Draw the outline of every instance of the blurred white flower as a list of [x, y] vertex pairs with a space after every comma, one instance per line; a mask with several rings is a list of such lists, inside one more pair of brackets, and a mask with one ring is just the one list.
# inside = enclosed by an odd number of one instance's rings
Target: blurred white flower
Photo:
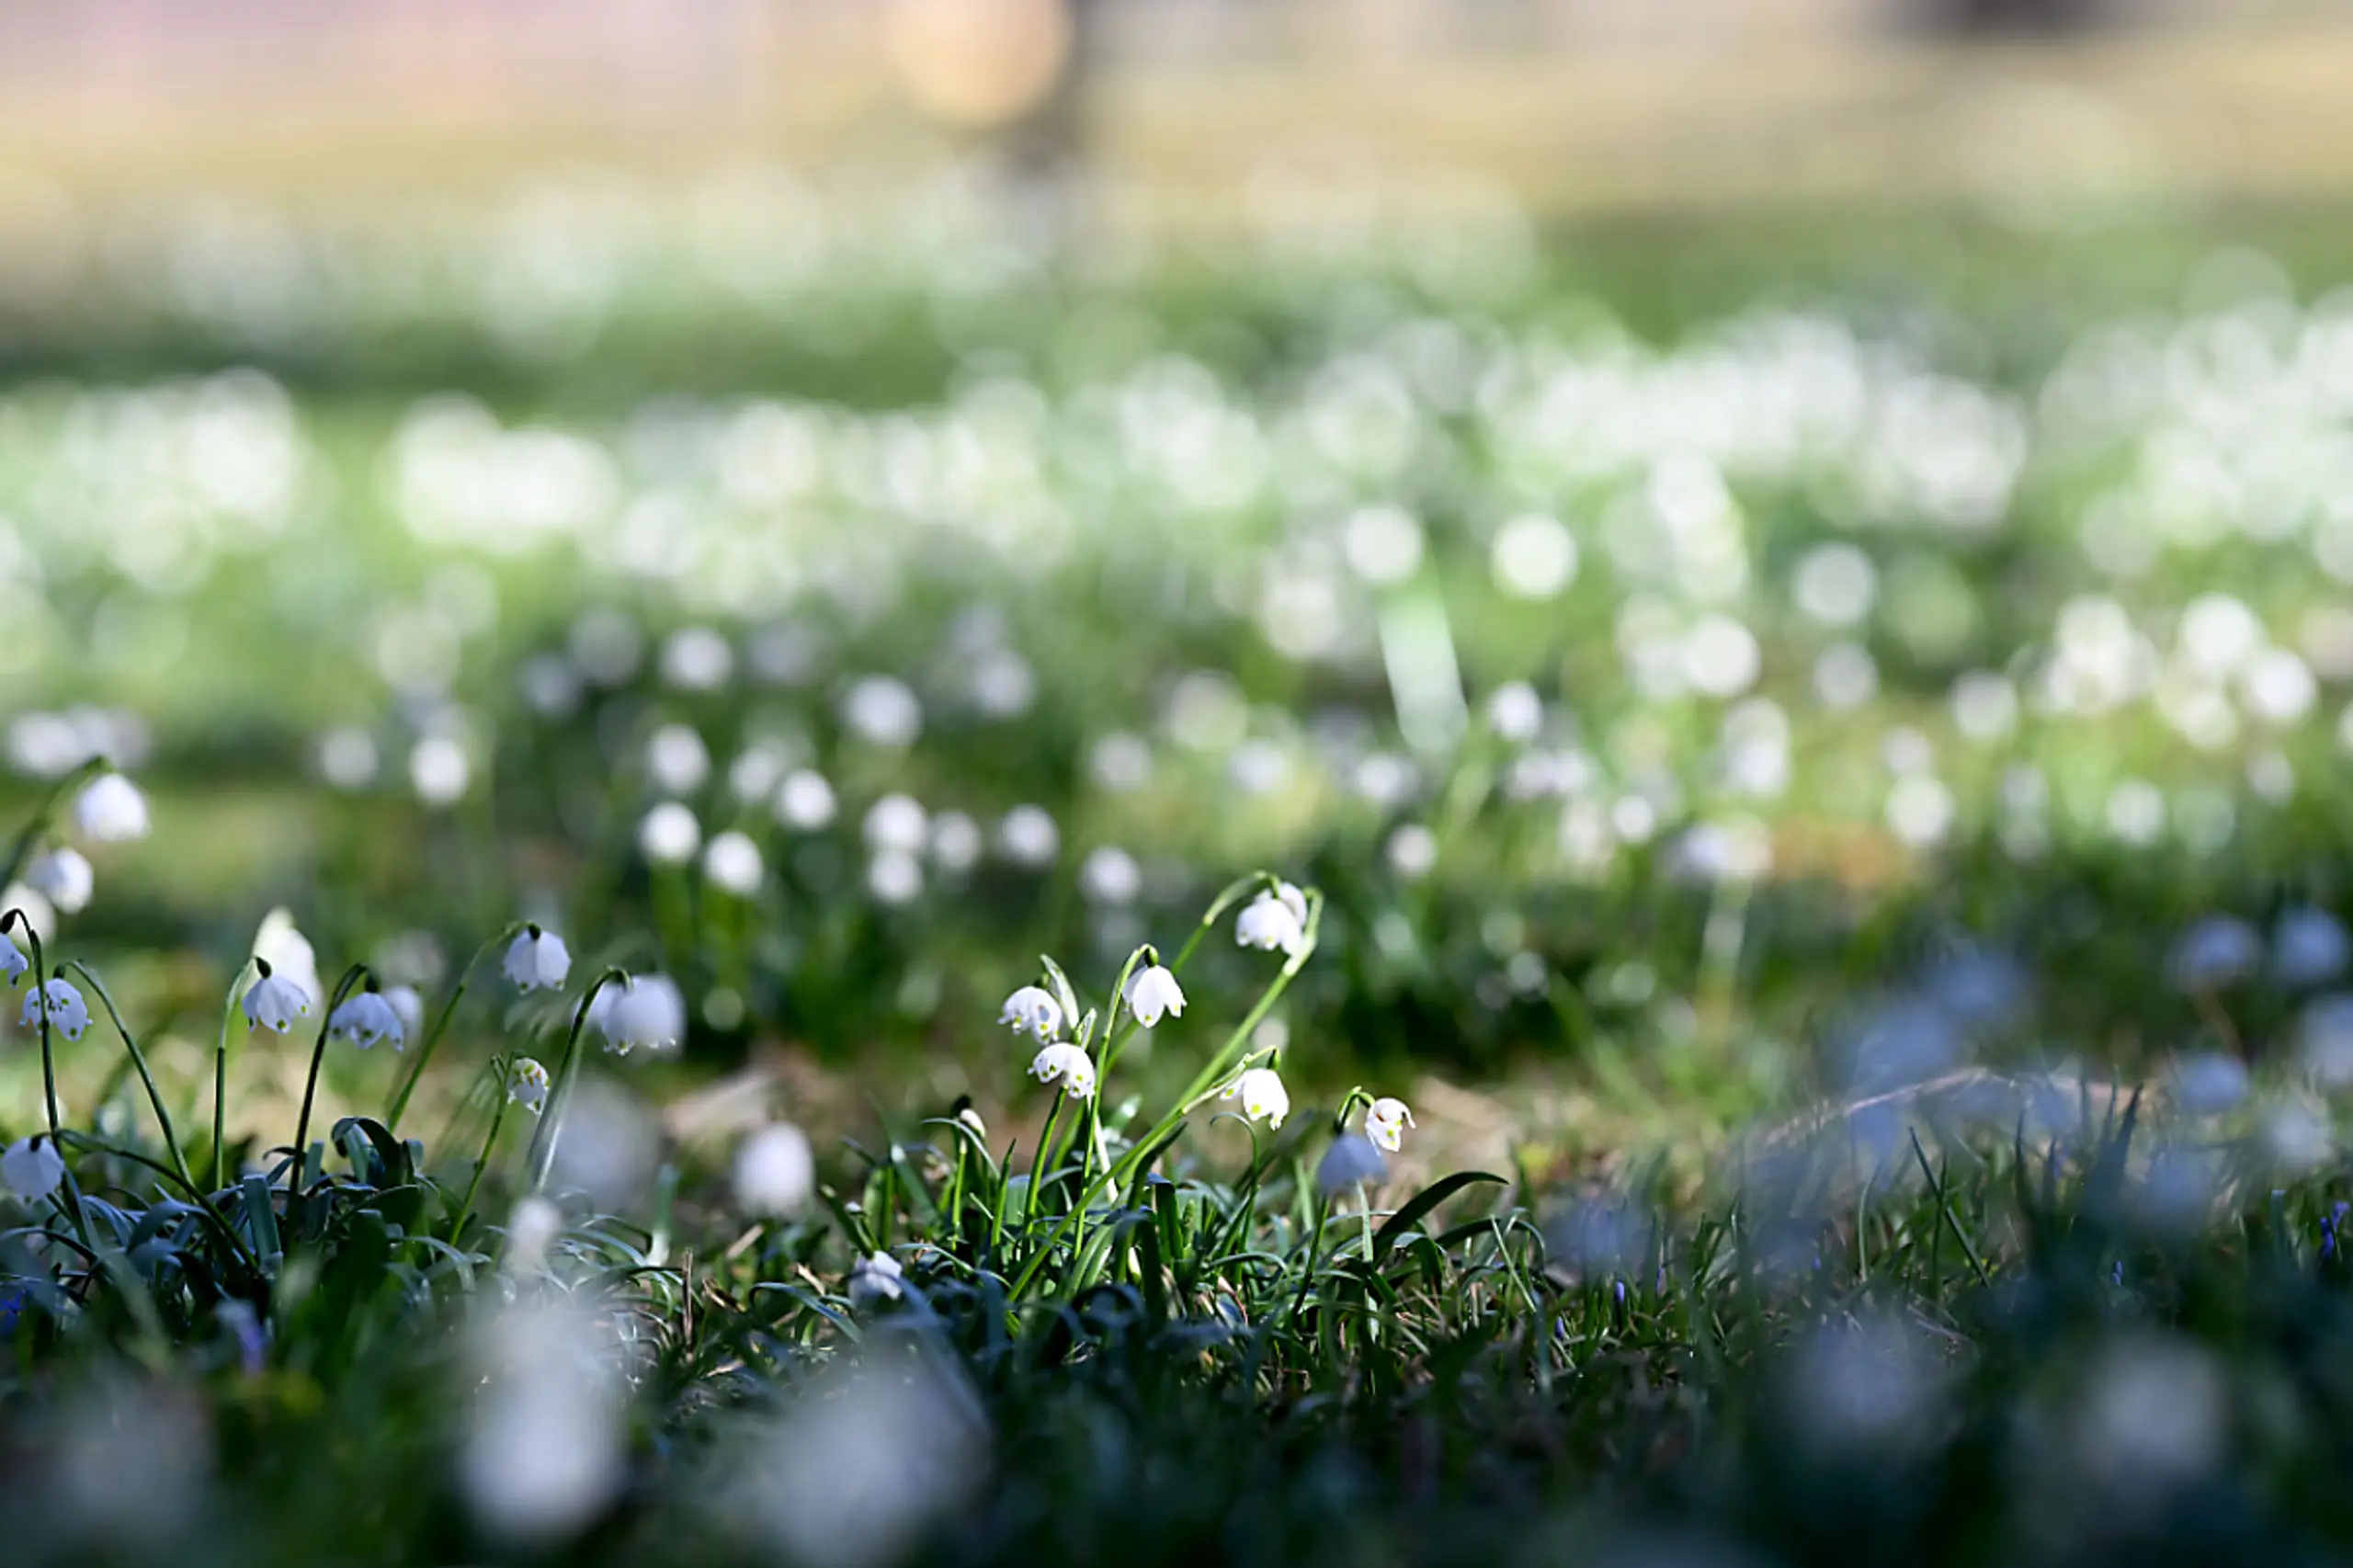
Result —
[[504, 973], [518, 989], [527, 992], [540, 988], [559, 989], [565, 983], [571, 969], [571, 957], [563, 938], [536, 923], [528, 923], [508, 945], [503, 960]]
[[649, 862], [658, 865], [681, 865], [693, 858], [701, 843], [701, 827], [692, 810], [678, 801], [665, 801], [651, 809], [641, 823], [638, 837], [640, 850]]
[[924, 875], [921, 864], [912, 853], [897, 850], [887, 850], [875, 855], [869, 863], [866, 876], [869, 890], [876, 899], [886, 904], [903, 905], [912, 903], [923, 892]]
[[254, 957], [266, 961], [282, 977], [311, 996], [323, 993], [314, 948], [297, 927], [290, 912], [280, 906], [268, 912], [257, 932], [252, 950]]
[[1128, 983], [1126, 999], [1130, 1010], [1143, 1028], [1155, 1028], [1164, 1016], [1182, 1016], [1186, 998], [1174, 974], [1165, 967], [1154, 964], [1134, 974]]
[[533, 1058], [516, 1058], [509, 1070], [506, 1087], [509, 1102], [521, 1104], [535, 1115], [543, 1112], [550, 1092], [550, 1078], [545, 1066]]
[[[626, 1453], [621, 1420], [626, 1384], [606, 1327], [590, 1309], [561, 1295], [526, 1295], [478, 1326], [469, 1410], [472, 1424], [460, 1452], [460, 1480], [474, 1515], [489, 1534], [517, 1541], [552, 1541], [587, 1525], [624, 1480]], [[510, 1256], [522, 1249], [510, 1238]]]
[[736, 897], [750, 898], [758, 892], [765, 872], [763, 857], [752, 839], [743, 832], [730, 829], [713, 837], [704, 854], [703, 868], [708, 881]]
[[1388, 838], [1385, 853], [1392, 869], [1401, 879], [1414, 881], [1428, 874], [1437, 861], [1438, 846], [1435, 834], [1422, 824], [1408, 823], [1400, 825]]
[[929, 835], [929, 846], [932, 857], [942, 869], [951, 873], [968, 872], [978, 861], [983, 847], [983, 838], [978, 824], [968, 813], [949, 809], [942, 812], [932, 819]]
[[512, 1272], [534, 1273], [544, 1267], [549, 1250], [565, 1228], [562, 1210], [551, 1200], [540, 1195], [528, 1195], [517, 1202], [506, 1221], [506, 1246], [502, 1264]]
[[78, 1040], [90, 1019], [84, 998], [72, 983], [61, 978], [52, 978], [26, 996], [19, 1021], [26, 1027], [36, 1027], [45, 1016], [51, 1028], [69, 1040]]
[[788, 775], [778, 789], [775, 803], [776, 815], [784, 825], [804, 832], [817, 831], [831, 824], [838, 808], [833, 789], [822, 775], [808, 769], [798, 769]]
[[1238, 914], [1235, 933], [1238, 945], [1296, 955], [1305, 944], [1305, 902], [1299, 890], [1285, 881], [1275, 891], [1263, 892]]
[[396, 1051], [404, 1048], [405, 1037], [402, 1019], [390, 1003], [378, 991], [363, 990], [347, 997], [329, 1017], [328, 1030], [331, 1035], [347, 1040], [358, 1049], [369, 1050], [380, 1040], [389, 1040]]
[[1393, 505], [1364, 506], [1349, 517], [1343, 530], [1343, 551], [1351, 568], [1367, 582], [1378, 585], [1392, 585], [1409, 579], [1421, 566], [1425, 551], [1424, 532], [1417, 519]]
[[463, 744], [449, 735], [428, 735], [418, 741], [410, 755], [409, 768], [412, 786], [419, 800], [428, 806], [446, 809], [465, 796], [471, 781], [471, 762]]
[[274, 968], [267, 960], [256, 959], [256, 975], [242, 997], [242, 1006], [249, 1029], [269, 1028], [282, 1034], [290, 1032], [295, 1017], [307, 1014], [313, 1002], [308, 992]]
[[903, 682], [889, 676], [865, 676], [852, 683], [844, 695], [840, 710], [845, 722], [858, 736], [871, 744], [891, 749], [903, 749], [915, 741], [922, 727], [922, 705], [913, 690]]
[[1490, 549], [1490, 573], [1497, 587], [1509, 597], [1531, 600], [1553, 598], [1573, 583], [1578, 572], [1579, 553], [1576, 539], [1562, 523], [1548, 515], [1529, 514], [1512, 517], [1497, 530]]
[[592, 1005], [589, 1021], [598, 1026], [611, 1052], [624, 1054], [640, 1046], [657, 1051], [674, 1048], [684, 1042], [688, 1020], [684, 997], [675, 982], [661, 974], [631, 977], [598, 993], [598, 1005]]
[[1544, 705], [1532, 686], [1524, 681], [1512, 681], [1499, 687], [1489, 696], [1485, 707], [1486, 722], [1495, 735], [1507, 742], [1522, 744], [1532, 741], [1543, 731]]
[[99, 844], [145, 838], [151, 830], [148, 803], [139, 789], [121, 773], [109, 771], [97, 776], [77, 795], [74, 809], [76, 830], [85, 838]]
[[1063, 1024], [1062, 1010], [1056, 998], [1042, 988], [1034, 985], [1020, 987], [1007, 997], [1001, 1010], [998, 1023], [1010, 1027], [1015, 1034], [1029, 1033], [1041, 1042], [1049, 1042], [1059, 1033]]
[[4, 974], [11, 987], [18, 983], [30, 967], [29, 961], [6, 931], [0, 931], [0, 974]]
[[1385, 1096], [1372, 1101], [1364, 1112], [1364, 1130], [1366, 1136], [1381, 1149], [1392, 1153], [1400, 1151], [1404, 1129], [1415, 1125], [1414, 1118], [1405, 1104], [1398, 1098]]
[[1036, 1054], [1029, 1070], [1031, 1075], [1046, 1085], [1061, 1084], [1074, 1096], [1082, 1099], [1091, 1097], [1097, 1086], [1096, 1068], [1086, 1052], [1073, 1043], [1048, 1044]]
[[929, 818], [922, 804], [908, 794], [896, 792], [879, 798], [869, 810], [862, 824], [862, 835], [869, 848], [878, 853], [893, 852], [908, 855], [919, 855], [926, 846]]
[[737, 1151], [733, 1174], [734, 1194], [738, 1206], [750, 1214], [790, 1218], [806, 1208], [814, 1187], [813, 1153], [808, 1139], [799, 1128], [789, 1123], [776, 1121], [749, 1133]]
[[1220, 1097], [1229, 1100], [1239, 1099], [1245, 1117], [1253, 1121], [1266, 1119], [1271, 1129], [1279, 1130], [1290, 1111], [1290, 1101], [1287, 1090], [1276, 1071], [1267, 1068], [1255, 1068], [1245, 1072]]
[[1387, 1164], [1381, 1151], [1363, 1134], [1345, 1131], [1335, 1139], [1318, 1164], [1315, 1179], [1320, 1191], [1328, 1199], [1361, 1185], [1376, 1184], [1387, 1179]]
[[904, 1271], [898, 1262], [887, 1253], [878, 1251], [856, 1260], [848, 1276], [847, 1292], [854, 1309], [868, 1310], [884, 1301], [899, 1300], [904, 1294]]
[[395, 984], [383, 991], [384, 998], [400, 1020], [406, 1038], [416, 1038], [424, 1026], [424, 1002], [421, 994], [414, 985]]
[[647, 743], [646, 769], [656, 789], [666, 794], [683, 796], [699, 789], [710, 776], [710, 757], [702, 735], [687, 724], [673, 722], [657, 727]]
[[2187, 991], [2214, 990], [2246, 977], [2261, 967], [2264, 958], [2263, 939], [2252, 926], [2234, 915], [2213, 915], [2200, 918], [2181, 934], [2168, 957], [2167, 971], [2176, 986]]
[[710, 627], [693, 626], [676, 631], [665, 642], [660, 654], [660, 670], [665, 683], [680, 690], [701, 691], [713, 690], [724, 685], [732, 673], [734, 653], [725, 636]]
[[1101, 846], [1090, 852], [1081, 865], [1077, 879], [1081, 892], [1092, 902], [1111, 904], [1131, 903], [1142, 890], [1142, 872], [1136, 862], [1127, 852], [1113, 846]]
[[1858, 547], [1842, 541], [1818, 545], [1800, 561], [1791, 581], [1792, 598], [1802, 615], [1818, 625], [1843, 630], [1859, 623], [1870, 615], [1878, 591], [1878, 573], [1870, 556]]
[[94, 870], [88, 859], [72, 847], [61, 846], [36, 856], [26, 869], [26, 881], [48, 899], [61, 914], [71, 915], [86, 907], [95, 891]]
[[22, 1202], [32, 1204], [49, 1197], [62, 1183], [67, 1168], [62, 1155], [46, 1133], [38, 1133], [12, 1143], [0, 1157], [0, 1179]]
[[2319, 984], [2338, 977], [2353, 960], [2353, 943], [2342, 923], [2327, 912], [2306, 904], [2284, 911], [2276, 925], [2271, 944], [2273, 976], [2283, 985], [2295, 989]]
[[1022, 804], [1010, 809], [997, 825], [997, 842], [1006, 858], [1016, 864], [1035, 869], [1051, 865], [1060, 852], [1060, 832], [1051, 814], [1036, 804]]
[[380, 761], [375, 742], [365, 730], [353, 727], [340, 727], [325, 733], [316, 745], [315, 762], [321, 777], [334, 789], [356, 792], [371, 782], [377, 775]]

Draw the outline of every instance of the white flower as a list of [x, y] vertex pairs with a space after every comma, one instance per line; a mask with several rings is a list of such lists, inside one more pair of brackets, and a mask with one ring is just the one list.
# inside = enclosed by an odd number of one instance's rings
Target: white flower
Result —
[[0, 1155], [0, 1180], [22, 1200], [29, 1204], [45, 1199], [60, 1186], [65, 1174], [65, 1163], [51, 1139], [45, 1134], [35, 1134], [8, 1146]]
[[388, 1040], [396, 1051], [404, 1048], [406, 1038], [403, 1020], [392, 1004], [377, 992], [363, 990], [347, 997], [328, 1017], [328, 1033], [348, 1040], [357, 1049], [369, 1050], [380, 1040]]
[[684, 998], [676, 983], [661, 974], [633, 977], [600, 992], [597, 1004], [592, 1006], [590, 1021], [597, 1025], [613, 1052], [622, 1054], [640, 1045], [659, 1051], [675, 1047], [684, 1040], [687, 1020]]
[[789, 1217], [804, 1210], [813, 1191], [813, 1155], [809, 1140], [800, 1128], [779, 1121], [761, 1128], [749, 1134], [738, 1150], [733, 1170], [733, 1186], [738, 1206], [749, 1213]]
[[1363, 1184], [1376, 1184], [1387, 1179], [1387, 1164], [1381, 1153], [1367, 1136], [1348, 1131], [1335, 1139], [1319, 1163], [1315, 1176], [1320, 1192], [1329, 1198]]
[[146, 837], [151, 828], [147, 803], [140, 790], [119, 772], [107, 772], [97, 777], [79, 792], [74, 809], [76, 828], [83, 837], [97, 843], [120, 842]]
[[323, 994], [314, 948], [296, 926], [290, 912], [281, 906], [269, 911], [258, 931], [252, 949], [253, 957], [266, 961], [287, 980], [310, 996]]
[[518, 989], [527, 992], [540, 988], [561, 989], [570, 973], [571, 957], [563, 937], [534, 923], [527, 925], [509, 945], [502, 961], [505, 974]]
[[998, 1022], [1010, 1027], [1016, 1034], [1031, 1033], [1042, 1043], [1051, 1041], [1059, 1032], [1063, 1024], [1062, 1010], [1058, 1002], [1051, 994], [1037, 986], [1023, 986], [1007, 997], [1001, 1011]]
[[543, 1267], [549, 1250], [565, 1228], [562, 1211], [552, 1200], [533, 1194], [519, 1200], [511, 1213], [506, 1229], [507, 1245], [504, 1262], [509, 1270], [517, 1272], [535, 1272]]
[[312, 998], [304, 989], [274, 970], [267, 960], [256, 959], [256, 977], [244, 994], [242, 1006], [249, 1028], [271, 1028], [281, 1034], [289, 1033], [295, 1017], [308, 1013]]
[[882, 1301], [899, 1300], [904, 1293], [904, 1272], [900, 1265], [888, 1253], [877, 1252], [856, 1261], [847, 1280], [847, 1294], [854, 1307], [863, 1311]]
[[1289, 1114], [1290, 1105], [1288, 1093], [1275, 1070], [1256, 1067], [1244, 1073], [1237, 1081], [1227, 1088], [1222, 1097], [1229, 1100], [1239, 1099], [1245, 1118], [1253, 1121], [1267, 1120], [1271, 1129], [1279, 1130]]
[[806, 833], [828, 826], [836, 814], [837, 801], [833, 789], [822, 774], [807, 769], [799, 769], [788, 775], [778, 788], [774, 804], [775, 815], [786, 825]]
[[507, 1075], [506, 1091], [509, 1102], [521, 1104], [536, 1115], [543, 1112], [550, 1091], [550, 1079], [546, 1068], [535, 1059], [516, 1058]]
[[0, 973], [4, 973], [11, 986], [17, 983], [29, 969], [29, 961], [6, 932], [0, 930]]
[[1305, 944], [1305, 900], [1299, 889], [1285, 881], [1276, 891], [1261, 892], [1238, 916], [1235, 930], [1237, 944], [1267, 950], [1281, 950], [1288, 956], [1295, 956]]
[[431, 808], [448, 808], [464, 797], [470, 785], [472, 766], [465, 745], [454, 736], [436, 734], [420, 739], [410, 753], [409, 770], [412, 788], [420, 801]]
[[27, 882], [65, 915], [77, 914], [87, 905], [94, 892], [94, 871], [89, 860], [71, 846], [60, 846], [34, 858], [26, 872]]
[[870, 809], [861, 826], [867, 846], [879, 853], [893, 851], [910, 855], [921, 853], [926, 845], [928, 830], [928, 813], [914, 797], [899, 791], [881, 797]]
[[1404, 1129], [1415, 1125], [1411, 1112], [1402, 1100], [1392, 1097], [1383, 1097], [1372, 1101], [1364, 1113], [1364, 1132], [1369, 1139], [1381, 1149], [1394, 1153], [1401, 1148]]
[[389, 988], [381, 994], [402, 1023], [404, 1038], [415, 1038], [424, 1026], [424, 1003], [420, 993], [413, 985], [400, 984]]
[[1059, 1083], [1072, 1095], [1082, 1099], [1092, 1097], [1097, 1085], [1095, 1066], [1086, 1051], [1071, 1043], [1048, 1044], [1035, 1056], [1029, 1070], [1031, 1075], [1049, 1085]]
[[646, 768], [657, 790], [672, 795], [684, 795], [698, 790], [707, 779], [710, 767], [710, 751], [699, 733], [686, 724], [673, 722], [658, 727], [647, 742]]
[[652, 808], [642, 821], [638, 836], [640, 850], [648, 861], [659, 865], [680, 865], [693, 858], [701, 843], [701, 828], [691, 809], [679, 802], [666, 800]]
[[703, 867], [707, 881], [736, 897], [749, 898], [758, 892], [764, 874], [764, 863], [759, 849], [745, 833], [730, 829], [712, 838], [704, 855]]
[[49, 1025], [69, 1040], [77, 1040], [88, 1025], [89, 1016], [84, 999], [74, 986], [61, 977], [50, 981], [26, 996], [20, 1020], [24, 1026], [32, 1027], [40, 1023], [45, 1012]]
[[1126, 1000], [1131, 1013], [1144, 1028], [1155, 1028], [1165, 1015], [1181, 1016], [1186, 999], [1173, 973], [1165, 968], [1155, 964], [1133, 975], [1127, 987]]

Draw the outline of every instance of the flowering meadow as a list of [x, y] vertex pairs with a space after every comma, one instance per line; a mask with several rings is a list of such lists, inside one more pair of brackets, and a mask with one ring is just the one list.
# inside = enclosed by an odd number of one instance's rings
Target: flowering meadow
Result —
[[879, 197], [756, 174], [667, 189], [563, 182], [475, 214], [221, 210], [127, 218], [85, 274], [0, 261], [0, 1512], [9, 1562], [1595, 1562], [2333, 1561], [2353, 1548], [2353, 1267], [2339, 1244], [2353, 1183], [2333, 1121], [2353, 1083], [2353, 872], [2341, 779], [2353, 747], [2353, 300], [2327, 234], [2026, 233], [1893, 219], [1828, 262], [1802, 233], [1550, 234], [1486, 189], [1276, 188], [1218, 240], [1057, 229], [969, 174]]

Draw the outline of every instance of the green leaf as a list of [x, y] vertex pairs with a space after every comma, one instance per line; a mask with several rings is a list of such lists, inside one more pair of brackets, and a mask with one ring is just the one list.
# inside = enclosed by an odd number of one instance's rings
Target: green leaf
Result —
[[1474, 1171], [1455, 1173], [1433, 1184], [1397, 1210], [1375, 1233], [1372, 1260], [1376, 1266], [1383, 1262], [1399, 1240], [1448, 1199], [1473, 1184], [1507, 1185], [1506, 1178], [1489, 1173]]

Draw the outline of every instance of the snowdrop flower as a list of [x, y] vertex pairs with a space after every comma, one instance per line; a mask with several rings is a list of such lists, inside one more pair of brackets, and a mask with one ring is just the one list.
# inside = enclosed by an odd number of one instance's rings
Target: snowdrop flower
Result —
[[1063, 1021], [1061, 1006], [1051, 994], [1037, 986], [1023, 986], [1007, 997], [1001, 1011], [998, 1022], [1010, 1027], [1016, 1034], [1031, 1033], [1042, 1043], [1050, 1042], [1059, 1033]]
[[17, 1142], [0, 1154], [0, 1180], [25, 1203], [35, 1203], [50, 1196], [61, 1184], [65, 1174], [65, 1163], [51, 1139], [42, 1132]]
[[805, 1209], [813, 1190], [813, 1154], [808, 1139], [799, 1127], [778, 1121], [751, 1132], [739, 1148], [733, 1168], [733, 1189], [739, 1206], [749, 1213], [772, 1216], [791, 1216]]
[[535, 923], [528, 924], [507, 947], [503, 961], [504, 973], [520, 990], [527, 992], [540, 988], [560, 989], [568, 978], [572, 960], [563, 938]]
[[608, 1005], [592, 1008], [592, 1017], [605, 1036], [609, 1051], [622, 1055], [640, 1045], [657, 1050], [673, 1048], [683, 1042], [687, 1021], [684, 997], [674, 982], [659, 974], [629, 978], [619, 988], [609, 987], [599, 993], [599, 1000], [612, 998]]
[[1187, 1000], [1174, 974], [1165, 967], [1155, 964], [1133, 975], [1127, 985], [1126, 1001], [1131, 1013], [1142, 1026], [1147, 1028], [1155, 1028], [1165, 1015], [1181, 1016]]
[[920, 853], [926, 846], [928, 831], [928, 813], [912, 796], [895, 791], [876, 801], [865, 817], [861, 831], [868, 846], [878, 853], [892, 852], [912, 855]]
[[424, 1026], [424, 1002], [421, 994], [414, 985], [399, 984], [389, 988], [381, 994], [401, 1022], [404, 1038], [415, 1038]]
[[294, 1017], [309, 1013], [311, 997], [304, 989], [276, 971], [267, 960], [256, 958], [256, 976], [243, 996], [242, 1006], [250, 1029], [270, 1028], [281, 1034], [290, 1032]]
[[27, 870], [27, 881], [64, 915], [74, 915], [86, 906], [94, 892], [94, 872], [91, 864], [79, 851], [62, 846], [35, 858]]
[[0, 973], [5, 973], [9, 985], [14, 986], [29, 969], [29, 961], [15, 943], [12, 937], [6, 930], [0, 930]]
[[1267, 1120], [1271, 1129], [1279, 1130], [1290, 1108], [1288, 1093], [1276, 1071], [1267, 1068], [1256, 1068], [1244, 1073], [1238, 1080], [1225, 1090], [1222, 1097], [1230, 1100], [1239, 1098], [1245, 1116], [1252, 1121]]
[[1235, 930], [1237, 944], [1267, 950], [1281, 950], [1288, 956], [1295, 956], [1305, 944], [1306, 904], [1302, 892], [1290, 883], [1281, 881], [1274, 891], [1262, 892], [1238, 915]]
[[713, 838], [705, 852], [703, 865], [706, 880], [723, 891], [740, 898], [750, 898], [759, 891], [765, 869], [760, 851], [747, 834], [730, 829]]
[[710, 774], [710, 763], [709, 749], [699, 733], [688, 725], [674, 722], [657, 727], [647, 743], [646, 767], [657, 789], [669, 794], [683, 795], [700, 788]]
[[677, 865], [693, 858], [701, 842], [701, 828], [691, 809], [675, 801], [665, 801], [654, 806], [642, 821], [638, 837], [641, 851], [648, 861], [659, 865]]
[[27, 995], [19, 1020], [26, 1028], [38, 1025], [46, 1014], [47, 1023], [69, 1040], [77, 1040], [88, 1025], [89, 1017], [85, 1003], [76, 988], [61, 977], [50, 981]]
[[2184, 932], [2171, 953], [2168, 966], [2175, 983], [2185, 991], [2212, 990], [2240, 980], [2259, 967], [2264, 958], [2263, 939], [2251, 925], [2234, 916], [2218, 915], [2203, 917]]
[[1086, 1052], [1073, 1043], [1048, 1044], [1035, 1056], [1029, 1070], [1032, 1076], [1048, 1085], [1061, 1084], [1071, 1095], [1082, 1099], [1092, 1097], [1097, 1085], [1095, 1066]]
[[74, 806], [75, 826], [82, 836], [93, 842], [108, 843], [145, 838], [150, 831], [149, 807], [140, 790], [119, 772], [107, 772], [97, 777], [79, 792]]
[[471, 761], [463, 744], [450, 735], [427, 735], [419, 741], [410, 754], [409, 769], [412, 787], [420, 801], [430, 807], [447, 808], [464, 797], [471, 783]]
[[837, 802], [833, 788], [822, 775], [805, 768], [790, 773], [779, 787], [774, 804], [775, 813], [783, 824], [805, 832], [818, 830], [829, 824], [836, 815]]
[[1360, 1185], [1376, 1184], [1387, 1179], [1387, 1164], [1380, 1150], [1364, 1134], [1347, 1132], [1335, 1139], [1319, 1163], [1316, 1173], [1317, 1188], [1328, 1199]]
[[404, 1024], [397, 1011], [380, 993], [370, 990], [364, 990], [348, 997], [328, 1017], [328, 1033], [348, 1040], [358, 1049], [368, 1050], [380, 1040], [389, 1040], [395, 1051], [403, 1050], [406, 1042]]
[[314, 948], [298, 929], [290, 912], [280, 906], [268, 913], [257, 933], [252, 951], [255, 958], [267, 961], [283, 978], [309, 995], [323, 993]]
[[868, 1310], [884, 1301], [900, 1300], [904, 1293], [904, 1272], [900, 1265], [888, 1253], [877, 1252], [856, 1261], [847, 1280], [847, 1293], [854, 1309]]
[[543, 1112], [550, 1092], [550, 1079], [546, 1068], [535, 1059], [516, 1058], [507, 1074], [506, 1092], [510, 1103], [519, 1103], [535, 1115]]
[[1373, 1101], [1366, 1109], [1364, 1117], [1364, 1134], [1381, 1149], [1392, 1153], [1401, 1150], [1404, 1129], [1415, 1125], [1411, 1112], [1402, 1100], [1392, 1097], [1382, 1097]]

